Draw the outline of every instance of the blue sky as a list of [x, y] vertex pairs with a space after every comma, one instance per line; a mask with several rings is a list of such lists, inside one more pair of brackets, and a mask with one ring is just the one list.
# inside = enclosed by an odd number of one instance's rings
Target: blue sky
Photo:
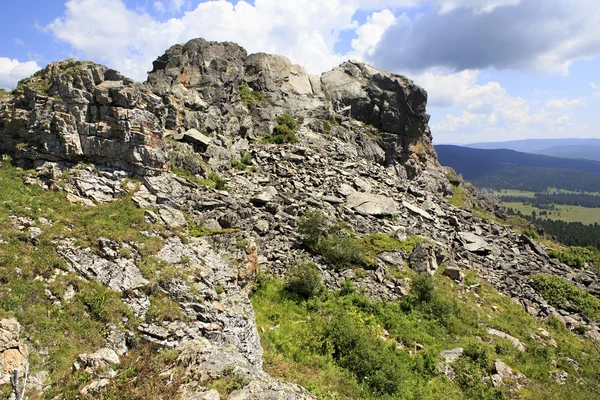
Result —
[[282, 54], [316, 74], [332, 68], [347, 59], [358, 59], [380, 68], [407, 76], [428, 90], [432, 132], [436, 143], [464, 143], [538, 137], [600, 137], [600, 23], [600, 8], [595, 0], [300, 0], [292, 2], [277, 0], [236, 1], [160, 0], [45, 0], [23, 1], [3, 0], [1, 7], [5, 18], [0, 26], [0, 87], [10, 89], [22, 78], [53, 61], [73, 57], [106, 64], [137, 80], [144, 80], [153, 60], [171, 45], [196, 37], [237, 42], [251, 52], [261, 51]]

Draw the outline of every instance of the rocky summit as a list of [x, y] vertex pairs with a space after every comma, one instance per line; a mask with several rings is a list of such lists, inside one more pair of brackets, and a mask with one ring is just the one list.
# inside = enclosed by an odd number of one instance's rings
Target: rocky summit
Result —
[[[549, 398], [551, 393], [597, 394], [592, 366], [600, 357], [591, 351], [600, 339], [600, 283], [592, 267], [575, 269], [549, 256], [549, 243], [538, 243], [509, 221], [497, 199], [482, 194], [437, 161], [426, 111], [427, 92], [408, 79], [352, 60], [316, 77], [280, 55], [249, 54], [237, 44], [194, 40], [173, 46], [155, 60], [146, 82], [138, 83], [105, 66], [73, 60], [52, 63], [0, 99], [1, 204], [0, 261], [0, 361], [5, 392], [14, 370], [29, 377], [31, 398], [297, 399], [332, 398], [439, 398], [432, 386], [446, 385], [448, 398]], [[396, 315], [419, 315], [413, 333], [426, 321], [429, 336], [412, 337], [382, 316], [395, 306]], [[362, 344], [386, 350], [365, 369], [356, 369]], [[402, 381], [381, 365], [401, 371], [396, 356], [424, 381]], [[335, 378], [357, 386], [352, 393], [330, 388]], [[338, 338], [358, 321], [357, 333], [347, 343]], [[436, 304], [443, 292], [453, 306], [424, 308], [423, 304]], [[284, 319], [303, 306], [297, 321], [287, 326]], [[267, 303], [269, 292], [278, 290], [282, 302]], [[308, 361], [299, 355], [314, 350], [321, 358]], [[314, 324], [301, 338], [293, 330]], [[310, 332], [319, 332], [319, 340], [310, 343]], [[452, 318], [469, 327], [461, 331]], [[299, 354], [289, 349], [303, 345]]]

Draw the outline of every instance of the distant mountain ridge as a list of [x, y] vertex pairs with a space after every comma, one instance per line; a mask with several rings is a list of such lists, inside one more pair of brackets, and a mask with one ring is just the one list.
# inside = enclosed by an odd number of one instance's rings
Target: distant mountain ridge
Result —
[[560, 186], [565, 189], [591, 192], [600, 190], [600, 162], [587, 160], [560, 158], [537, 154], [527, 153], [506, 149], [480, 149], [451, 145], [435, 145], [440, 163], [451, 167], [458, 173], [478, 186], [499, 189], [514, 189], [538, 191], [543, 191], [550, 187]]
[[600, 139], [594, 138], [565, 138], [563, 139], [529, 139], [500, 142], [481, 142], [464, 145], [464, 147], [479, 149], [506, 149], [521, 152], [539, 154], [563, 158], [578, 159], [585, 159], [589, 160], [600, 161]]

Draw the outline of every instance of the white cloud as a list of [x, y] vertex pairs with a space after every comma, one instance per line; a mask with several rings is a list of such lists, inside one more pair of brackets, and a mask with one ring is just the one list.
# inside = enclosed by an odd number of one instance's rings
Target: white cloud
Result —
[[519, 4], [522, 0], [357, 0], [356, 3], [361, 9], [368, 10], [380, 10], [385, 8], [394, 9], [402, 9], [413, 8], [421, 6], [431, 5], [435, 7], [439, 13], [445, 13], [458, 8], [462, 8], [469, 9], [475, 12], [490, 12], [498, 7], [515, 5]]
[[597, 84], [593, 82], [589, 82], [590, 87], [592, 87], [594, 89], [600, 89], [600, 85]]
[[143, 80], [153, 60], [173, 44], [182, 43], [196, 37], [219, 41], [233, 41], [243, 46], [250, 52], [261, 51], [286, 55], [315, 74], [338, 65], [344, 58], [333, 50], [342, 30], [356, 28], [358, 24], [352, 19], [357, 6], [346, 1], [338, 0], [282, 2], [278, 0], [256, 0], [254, 5], [241, 1], [234, 5], [224, 0], [201, 2], [195, 9], [185, 12], [181, 18], [172, 18], [162, 23], [145, 13], [127, 8], [122, 0], [69, 0], [66, 4], [65, 14], [51, 23], [48, 28], [56, 37], [67, 42], [84, 57], [106, 63], [139, 80]]
[[159, 0], [160, 1], [155, 1], [153, 4], [153, 6], [156, 11], [161, 14], [165, 12], [166, 8], [164, 2]]
[[[366, 22], [355, 30], [357, 37], [351, 41], [351, 45], [354, 51], [350, 54], [356, 58], [361, 58], [365, 56], [371, 56], [384, 31], [397, 19], [389, 9], [385, 9], [380, 12], [375, 12], [367, 18]], [[399, 18], [408, 18], [404, 15]]]
[[434, 0], [433, 3], [437, 5], [441, 14], [446, 13], [458, 8], [466, 8], [471, 9], [477, 13], [488, 13], [494, 11], [497, 7], [512, 6], [517, 5], [521, 3], [521, 0]]
[[16, 59], [12, 59], [4, 57], [0, 57], [0, 88], [9, 89], [14, 88], [19, 80], [29, 76], [41, 68], [35, 61], [20, 62]]
[[435, 114], [432, 123], [432, 132], [437, 142], [471, 142], [485, 140], [506, 140], [532, 136], [538, 133], [540, 137], [549, 136], [551, 132], [562, 132], [571, 122], [574, 110], [585, 104], [585, 98], [551, 98], [543, 103], [533, 102], [518, 96], [513, 96], [498, 82], [491, 81], [480, 84], [481, 70], [467, 70], [452, 74], [445, 73], [439, 70], [433, 69], [415, 77], [415, 82], [427, 89], [429, 95], [428, 106], [429, 112]]
[[547, 109], [567, 109], [577, 107], [583, 105], [586, 101], [585, 97], [578, 98], [571, 99], [565, 98], [553, 98], [547, 101], [546, 106]]

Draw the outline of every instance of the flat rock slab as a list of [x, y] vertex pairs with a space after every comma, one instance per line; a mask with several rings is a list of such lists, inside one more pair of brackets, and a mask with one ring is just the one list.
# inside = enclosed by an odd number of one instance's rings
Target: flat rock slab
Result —
[[362, 214], [375, 216], [396, 215], [399, 213], [396, 202], [392, 199], [385, 196], [368, 193], [354, 192], [347, 197], [347, 206]]
[[501, 331], [492, 328], [488, 328], [487, 333], [488, 335], [495, 336], [511, 341], [512, 343], [519, 351], [524, 352], [526, 351], [526, 345], [518, 339]]
[[408, 211], [415, 215], [418, 215], [426, 219], [431, 221], [434, 220], [433, 216], [429, 213], [421, 208], [414, 205], [403, 200], [402, 204]]
[[481, 237], [473, 233], [469, 232], [459, 232], [458, 235], [466, 250], [475, 253], [484, 253], [489, 254], [492, 250], [492, 246]]
[[127, 259], [118, 259], [113, 262], [98, 256], [89, 248], [83, 249], [60, 246], [58, 250], [59, 255], [63, 258], [72, 269], [87, 279], [96, 281], [110, 288], [119, 292], [142, 287], [150, 283], [141, 274], [137, 266], [131, 261]]

